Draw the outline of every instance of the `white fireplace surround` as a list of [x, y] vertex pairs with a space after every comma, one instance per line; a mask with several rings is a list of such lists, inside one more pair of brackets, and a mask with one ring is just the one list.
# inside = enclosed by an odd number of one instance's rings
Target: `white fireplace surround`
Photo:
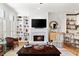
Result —
[[[35, 28], [32, 28], [31, 31], [30, 41], [33, 43], [47, 43], [48, 41], [48, 30], [45, 28], [37, 28], [39, 29]], [[44, 41], [34, 41], [33, 36], [35, 36], [36, 35], [44, 35]]]

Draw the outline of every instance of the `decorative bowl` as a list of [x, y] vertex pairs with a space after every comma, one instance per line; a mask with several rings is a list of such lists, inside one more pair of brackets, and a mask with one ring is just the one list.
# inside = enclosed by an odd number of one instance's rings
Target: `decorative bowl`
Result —
[[35, 45], [33, 46], [35, 50], [40, 50], [44, 49], [44, 45]]

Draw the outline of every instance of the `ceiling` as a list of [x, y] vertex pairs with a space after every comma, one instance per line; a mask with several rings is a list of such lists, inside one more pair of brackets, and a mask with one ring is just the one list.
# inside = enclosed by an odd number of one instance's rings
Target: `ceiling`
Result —
[[26, 13], [31, 10], [43, 10], [49, 12], [59, 12], [72, 13], [79, 13], [79, 3], [42, 3], [44, 4], [36, 3], [8, 3], [8, 5], [15, 9], [19, 14], [22, 13]]

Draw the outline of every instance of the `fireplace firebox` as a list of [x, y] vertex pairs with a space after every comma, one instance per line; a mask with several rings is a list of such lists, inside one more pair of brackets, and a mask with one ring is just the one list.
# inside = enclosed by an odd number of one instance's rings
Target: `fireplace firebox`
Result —
[[34, 41], [44, 41], [44, 35], [34, 35], [33, 38]]

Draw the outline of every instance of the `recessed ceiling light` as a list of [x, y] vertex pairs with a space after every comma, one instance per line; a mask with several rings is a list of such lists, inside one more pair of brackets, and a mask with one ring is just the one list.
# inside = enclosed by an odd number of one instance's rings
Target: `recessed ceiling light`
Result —
[[42, 4], [44, 3], [39, 3]]

